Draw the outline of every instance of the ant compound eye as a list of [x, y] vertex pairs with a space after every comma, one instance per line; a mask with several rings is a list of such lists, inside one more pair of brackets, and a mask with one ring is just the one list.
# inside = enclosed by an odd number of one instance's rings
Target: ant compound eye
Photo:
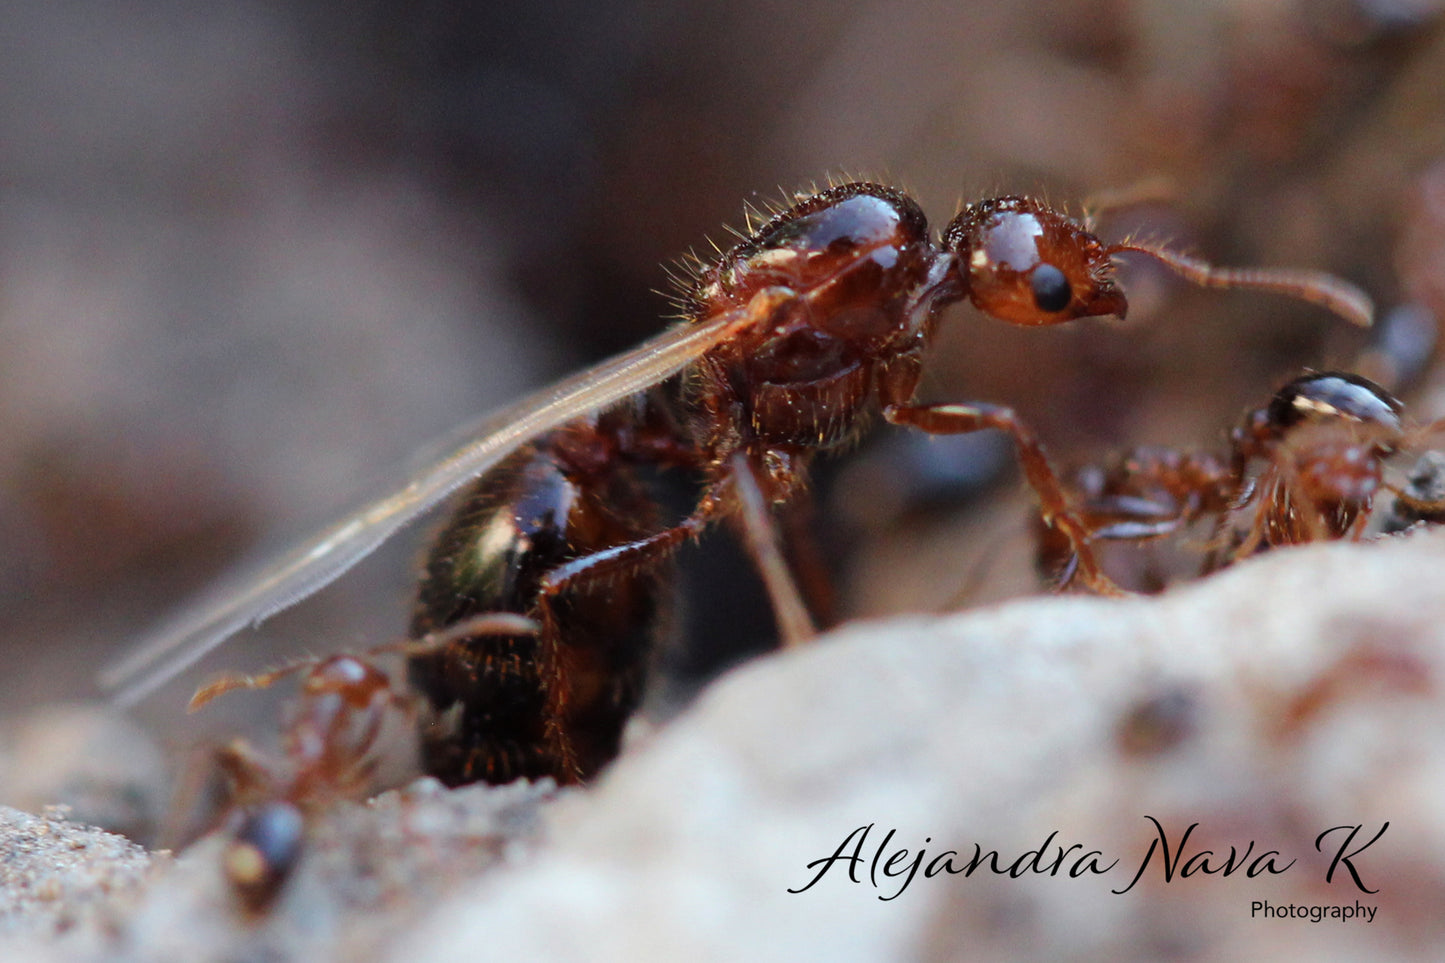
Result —
[[1061, 311], [1069, 306], [1073, 298], [1072, 288], [1065, 274], [1058, 268], [1043, 262], [1034, 268], [1030, 276], [1030, 283], [1036, 306], [1042, 311], [1052, 313]]

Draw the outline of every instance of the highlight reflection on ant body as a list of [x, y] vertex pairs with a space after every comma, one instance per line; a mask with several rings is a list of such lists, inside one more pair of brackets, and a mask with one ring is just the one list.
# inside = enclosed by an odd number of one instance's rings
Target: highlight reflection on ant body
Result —
[[[1325, 540], [1362, 539], [1372, 518], [1377, 497], [1388, 491], [1396, 495], [1396, 514], [1428, 519], [1443, 508], [1385, 479], [1386, 462], [1436, 425], [1412, 430], [1403, 420], [1403, 405], [1380, 385], [1348, 372], [1319, 372], [1299, 377], [1282, 386], [1267, 404], [1249, 412], [1230, 434], [1228, 453], [1143, 447], [1127, 453], [1106, 469], [1088, 468], [1077, 476], [1079, 514], [1095, 540], [1142, 543], [1179, 533], [1205, 519], [1213, 519], [1213, 533], [1199, 571], [1204, 575], [1270, 548]], [[1055, 532], [1046, 531], [1040, 545], [1040, 565], [1066, 584], [1072, 576], [1071, 546]]]
[[[676, 549], [722, 518], [736, 525], [767, 587], [785, 644], [813, 635], [814, 621], [792, 571], [774, 513], [802, 497], [812, 456], [848, 443], [875, 409], [889, 422], [943, 435], [998, 428], [1010, 436], [1043, 515], [1068, 542], [1078, 581], [1100, 594], [1118, 592], [1093, 555], [1093, 527], [1076, 513], [1034, 434], [1007, 408], [986, 404], [921, 404], [914, 401], [928, 344], [943, 306], [966, 299], [986, 315], [1017, 325], [1050, 325], [1090, 316], [1123, 315], [1128, 304], [1113, 275], [1115, 254], [1146, 253], [1198, 285], [1273, 290], [1322, 305], [1359, 324], [1370, 323], [1370, 303], [1354, 286], [1317, 272], [1218, 269], [1155, 245], [1127, 241], [1106, 245], [1084, 224], [1030, 197], [1005, 197], [968, 204], [935, 239], [918, 204], [897, 189], [850, 182], [806, 196], [767, 219], [697, 275], [682, 297], [686, 322], [631, 350], [485, 419], [429, 468], [187, 617], [112, 670], [104, 681], [131, 702], [180, 671], [221, 640], [327, 585], [410, 520], [475, 478], [476, 487], [433, 551], [413, 621], [414, 632], [432, 631], [484, 611], [514, 611], [541, 626], [534, 639], [469, 638], [412, 660], [410, 676], [450, 726], [428, 739], [428, 765], [449, 782], [548, 775], [567, 783], [588, 777], [613, 751], [648, 661], [661, 567]], [[682, 470], [701, 480], [694, 508], [670, 526], [653, 521], [633, 465]], [[680, 374], [679, 403], [670, 410], [642, 393]]]

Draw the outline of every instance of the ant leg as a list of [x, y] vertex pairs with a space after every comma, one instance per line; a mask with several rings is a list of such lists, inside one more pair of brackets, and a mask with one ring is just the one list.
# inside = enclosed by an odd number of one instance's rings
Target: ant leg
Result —
[[187, 712], [194, 712], [218, 696], [237, 689], [257, 690], [267, 688], [280, 679], [301, 670], [313, 668], [321, 663], [325, 657], [311, 656], [288, 662], [276, 669], [253, 675], [238, 673], [226, 673], [198, 688], [187, 705]]
[[1092, 549], [1092, 535], [1088, 526], [1073, 509], [1062, 485], [1050, 464], [1042, 444], [1030, 429], [1007, 407], [982, 403], [969, 404], [891, 405], [884, 408], [884, 418], [894, 424], [910, 426], [932, 434], [960, 434], [989, 429], [1003, 430], [1013, 439], [1022, 469], [1040, 501], [1041, 514], [1045, 523], [1053, 526], [1068, 539], [1077, 558], [1078, 578], [1091, 590], [1101, 595], [1120, 596], [1125, 594], [1103, 571]]
[[816, 629], [782, 552], [777, 525], [746, 455], [740, 451], [731, 456], [730, 467], [739, 509], [738, 519], [748, 549], [761, 575], [774, 609], [784, 647], [797, 646], [811, 640], [816, 634]]
[[445, 649], [453, 643], [484, 635], [539, 635], [543, 628], [538, 622], [523, 615], [509, 612], [486, 612], [465, 619], [417, 638], [382, 645], [368, 651], [370, 655], [395, 652], [411, 657], [431, 654]]
[[244, 740], [237, 738], [214, 751], [213, 759], [215, 764], [230, 783], [232, 801], [241, 805], [252, 804], [257, 801], [266, 799], [275, 794], [275, 787], [283, 783], [276, 764]]
[[778, 520], [790, 570], [795, 574], [798, 586], [808, 609], [825, 628], [837, 623], [837, 605], [832, 576], [825, 561], [825, 554], [818, 541], [813, 500], [809, 490], [798, 491], [788, 503], [780, 507]]
[[549, 602], [569, 587], [605, 579], [619, 573], [633, 571], [664, 559], [689, 539], [699, 536], [713, 519], [722, 513], [721, 501], [716, 490], [708, 490], [691, 514], [675, 525], [648, 536], [609, 547], [561, 564], [544, 573], [539, 581], [539, 597]]
[[1250, 524], [1242, 539], [1222, 556], [1218, 566], [1222, 568], [1265, 550], [1273, 544], [1269, 537], [1273, 521], [1282, 519], [1287, 523], [1291, 511], [1290, 490], [1281, 477], [1279, 469], [1276, 465], [1267, 470], [1257, 483], [1254, 508], [1250, 518]]
[[540, 623], [537, 645], [538, 673], [545, 691], [547, 703], [545, 739], [557, 764], [559, 782], [579, 782], [585, 777], [577, 749], [568, 733], [566, 723], [569, 718], [571, 695], [564, 682], [574, 676], [563, 668], [569, 654], [562, 642], [554, 607], [558, 598], [567, 590], [605, 583], [611, 577], [655, 565], [669, 556], [687, 541], [700, 535], [723, 510], [723, 502], [716, 486], [706, 492], [693, 512], [676, 525], [642, 538], [612, 546], [566, 562], [544, 573], [539, 580], [535, 606], [536, 621]]
[[[760, 488], [744, 453], [734, 454], [727, 479], [734, 486], [744, 538], [761, 573], [775, 608], [785, 644], [796, 644], [817, 634], [783, 556], [774, 522]], [[725, 512], [719, 485], [705, 494], [694, 513], [675, 526], [635, 541], [614, 546], [562, 564], [545, 574], [540, 581], [539, 602], [546, 605], [570, 585], [602, 579], [665, 558], [690, 538], [698, 537], [710, 522]]]
[[[478, 615], [417, 639], [384, 644], [366, 651], [365, 656], [396, 652], [408, 656], [422, 655], [442, 649], [455, 641], [478, 635], [518, 635], [535, 634], [539, 629], [537, 623], [523, 616], [512, 613], [498, 612]], [[324, 662], [330, 656], [309, 656], [287, 662], [277, 668], [253, 675], [241, 673], [225, 673], [197, 689], [188, 704], [187, 711], [194, 712], [220, 695], [239, 689], [257, 690], [267, 688], [284, 677], [302, 670], [314, 668]]]

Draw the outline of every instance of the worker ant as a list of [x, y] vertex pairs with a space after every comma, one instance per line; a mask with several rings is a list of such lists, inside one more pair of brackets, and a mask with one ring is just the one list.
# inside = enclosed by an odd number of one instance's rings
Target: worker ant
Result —
[[230, 835], [222, 856], [223, 873], [244, 910], [255, 913], [267, 909], [290, 875], [302, 851], [309, 821], [340, 801], [364, 799], [372, 793], [378, 741], [390, 715], [412, 721], [426, 712], [414, 693], [397, 686], [373, 661], [384, 653], [399, 652], [411, 658], [422, 657], [462, 641], [504, 635], [509, 638], [533, 636], [539, 627], [519, 615], [491, 613], [458, 621], [446, 630], [371, 650], [364, 655], [343, 654], [300, 660], [258, 675], [228, 674], [203, 686], [193, 696], [188, 707], [193, 712], [227, 691], [266, 688], [288, 676], [300, 673], [299, 694], [288, 707], [283, 721], [279, 756], [270, 756], [238, 738], [216, 750], [212, 761], [229, 782]]
[[[635, 348], [485, 418], [395, 492], [374, 501], [166, 629], [102, 677], [123, 703], [136, 701], [241, 628], [258, 622], [329, 584], [412, 519], [469, 482], [475, 486], [432, 550], [413, 623], [413, 632], [431, 632], [483, 612], [514, 611], [540, 626], [535, 636], [484, 635], [433, 648], [411, 660], [410, 678], [451, 726], [426, 736], [428, 765], [448, 782], [550, 775], [565, 783], [585, 779], [615, 752], [622, 723], [637, 701], [659, 610], [660, 568], [682, 544], [724, 518], [737, 527], [768, 591], [785, 645], [802, 642], [816, 630], [774, 513], [803, 498], [811, 457], [848, 444], [876, 409], [888, 422], [942, 435], [997, 429], [1009, 434], [1044, 516], [1069, 544], [1075, 580], [1099, 594], [1119, 593], [1094, 557], [1095, 520], [1075, 511], [1038, 438], [1009, 408], [987, 404], [923, 404], [913, 399], [942, 307], [966, 299], [983, 313], [1018, 326], [1051, 325], [1089, 316], [1124, 315], [1128, 304], [1113, 275], [1116, 255], [1141, 252], [1200, 286], [1274, 291], [1318, 304], [1360, 325], [1371, 323], [1370, 301], [1352, 285], [1320, 272], [1221, 269], [1149, 242], [1104, 243], [1088, 225], [1037, 199], [1013, 196], [968, 203], [936, 239], [916, 201], [896, 188], [849, 182], [805, 195], [755, 224], [738, 244], [695, 270], [679, 301], [685, 321]], [[700, 482], [692, 509], [672, 525], [655, 522], [639, 467], [685, 471]], [[676, 390], [669, 405], [652, 390], [666, 382]]]
[[[1327, 540], [1361, 540], [1373, 518], [1376, 498], [1393, 492], [1397, 517], [1413, 511], [1415, 521], [1439, 517], [1445, 503], [1386, 479], [1386, 462], [1440, 426], [1407, 427], [1403, 405], [1380, 385], [1351, 372], [1330, 371], [1306, 374], [1283, 385], [1266, 404], [1248, 412], [1230, 434], [1227, 454], [1154, 447], [1132, 449], [1106, 468], [1092, 467], [1075, 475], [1078, 514], [1096, 542], [1146, 543], [1190, 529], [1202, 519], [1212, 519], [1212, 531], [1199, 573], [1207, 574], [1271, 548]], [[1066, 585], [1074, 575], [1069, 543], [1047, 529], [1040, 543], [1040, 566]]]

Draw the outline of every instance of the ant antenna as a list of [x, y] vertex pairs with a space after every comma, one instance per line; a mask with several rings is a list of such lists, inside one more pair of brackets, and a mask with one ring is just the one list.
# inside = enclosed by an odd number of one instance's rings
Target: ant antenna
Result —
[[1217, 267], [1197, 258], [1170, 250], [1160, 245], [1134, 241], [1126, 241], [1108, 246], [1107, 253], [1134, 252], [1149, 255], [1190, 282], [1206, 288], [1259, 290], [1281, 294], [1320, 306], [1358, 327], [1371, 327], [1374, 315], [1373, 301], [1358, 286], [1325, 272], [1302, 269], [1233, 268]]
[[[409, 639], [377, 646], [366, 652], [367, 656], [398, 652], [410, 657], [437, 651], [457, 641], [480, 635], [538, 635], [542, 628], [536, 621], [518, 614], [502, 612], [489, 612], [470, 617], [436, 632], [426, 634], [418, 639]], [[255, 690], [267, 688], [279, 680], [300, 670], [313, 668], [325, 662], [327, 658], [311, 656], [288, 661], [277, 668], [253, 675], [241, 673], [226, 673], [200, 687], [193, 695], [187, 707], [187, 712], [194, 712], [220, 695], [239, 689]]]

